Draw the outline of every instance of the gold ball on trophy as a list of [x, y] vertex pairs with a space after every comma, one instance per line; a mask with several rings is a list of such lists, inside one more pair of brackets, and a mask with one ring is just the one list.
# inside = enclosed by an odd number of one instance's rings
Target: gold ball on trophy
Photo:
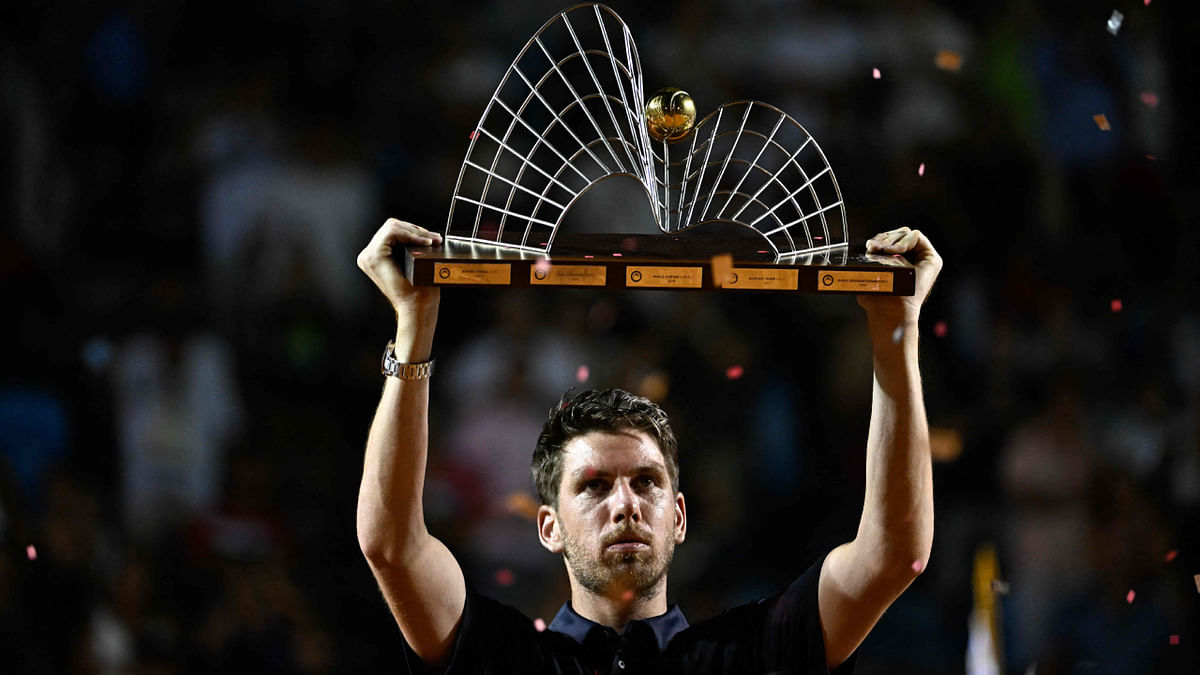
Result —
[[691, 132], [696, 120], [696, 110], [694, 101], [688, 93], [677, 88], [669, 87], [658, 90], [652, 95], [645, 107], [645, 117], [649, 135], [656, 141], [674, 142], [684, 138]]

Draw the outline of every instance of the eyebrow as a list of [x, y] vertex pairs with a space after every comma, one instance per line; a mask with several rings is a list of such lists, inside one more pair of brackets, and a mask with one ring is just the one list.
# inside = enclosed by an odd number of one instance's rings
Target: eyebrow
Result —
[[[586, 479], [590, 480], [596, 478], [609, 478], [613, 475], [613, 472], [593, 467], [584, 467], [577, 470], [571, 474], [573, 480], [577, 481]], [[660, 464], [650, 464], [636, 467], [630, 472], [634, 475], [651, 474], [662, 476], [666, 476], [666, 470], [664, 466]]]

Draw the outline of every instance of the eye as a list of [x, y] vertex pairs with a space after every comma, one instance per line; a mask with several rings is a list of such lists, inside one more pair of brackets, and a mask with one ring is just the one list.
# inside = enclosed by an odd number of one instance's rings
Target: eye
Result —
[[639, 487], [644, 488], [649, 488], [657, 485], [657, 481], [652, 477], [648, 475], [642, 475], [635, 480], [635, 484]]
[[605, 481], [598, 479], [592, 479], [586, 482], [584, 486], [587, 491], [600, 491], [604, 489], [605, 485]]

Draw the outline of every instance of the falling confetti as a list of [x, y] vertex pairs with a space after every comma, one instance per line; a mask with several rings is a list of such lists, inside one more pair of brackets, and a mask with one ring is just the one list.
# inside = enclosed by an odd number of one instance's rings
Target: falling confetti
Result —
[[950, 50], [941, 50], [936, 54], [935, 63], [938, 68], [945, 71], [958, 72], [963, 64], [963, 57], [960, 53]]
[[1178, 553], [1176, 550], [1169, 550], [1165, 556], [1165, 562], [1171, 562], [1177, 557]]
[[577, 367], [576, 376], [576, 380], [581, 383], [583, 383], [587, 381], [589, 377], [589, 367], [586, 365], [581, 365]]
[[495, 580], [498, 585], [507, 587], [512, 585], [515, 581], [515, 577], [512, 571], [504, 568], [496, 570], [495, 576]]
[[594, 255], [589, 254], [585, 254], [584, 257], [586, 259], [590, 259], [594, 258]]
[[1151, 0], [1144, 0], [1144, 6], [1149, 6]]
[[546, 630], [547, 626], [545, 622], [542, 618], [539, 617], [534, 619], [533, 624], [535, 628], [538, 632], [543, 632]]
[[1105, 114], [1099, 114], [1092, 116], [1095, 122], [1099, 129], [1103, 131], [1110, 131], [1111, 127], [1107, 118]]
[[917, 172], [919, 176], [923, 176], [925, 171], [925, 163], [921, 163], [918, 168], [918, 172]]
[[1110, 303], [1110, 308], [1113, 313], [1117, 313], [1121, 312], [1123, 308], [1123, 302], [1119, 299], [1112, 299]]
[[478, 130], [473, 130], [469, 136], [470, 141], [471, 140], [475, 140], [478, 136]]
[[27, 557], [31, 562], [37, 559], [37, 551], [34, 545], [31, 544], [26, 547], [26, 551]]
[[873, 68], [873, 78], [877, 80], [881, 79], [881, 72], [879, 68]]
[[744, 368], [740, 365], [733, 365], [726, 369], [725, 376], [726, 374], [727, 379], [734, 380], [741, 378], [744, 373]]
[[1131, 589], [1128, 592], [1125, 599], [1128, 604], [1132, 604], [1136, 596], [1135, 591]]
[[634, 596], [634, 591], [631, 589], [627, 589], [622, 595], [622, 600], [627, 602], [632, 600]]
[[911, 564], [911, 568], [914, 573], [921, 573], [924, 568], [924, 563], [921, 559], [917, 559]]
[[622, 253], [616, 252], [615, 252], [611, 254], [614, 257], [622, 257]]
[[1010, 583], [996, 579], [991, 580], [991, 588], [992, 592], [1001, 595], [1008, 595], [1010, 591]]
[[903, 337], [904, 333], [904, 327], [901, 325], [895, 328], [892, 334], [892, 341], [895, 345], [899, 343]]
[[934, 332], [936, 337], [940, 338], [944, 338], [946, 335], [948, 330], [946, 322], [943, 320], [937, 322], [934, 327]]
[[[1169, 645], [1180, 645], [1180, 638], [1179, 634], [1169, 635]], [[1147, 0], [1147, 5], [1149, 1]]]
[[711, 271], [711, 277], [714, 285], [718, 287], [724, 287], [727, 282], [731, 280], [733, 261], [732, 255], [727, 253], [712, 256], [710, 261]]
[[1140, 92], [1140, 99], [1143, 104], [1150, 108], [1156, 108], [1159, 104], [1159, 98], [1157, 94], [1153, 92]]
[[1115, 36], [1118, 32], [1123, 22], [1123, 14], [1119, 11], [1113, 10], [1111, 15], [1107, 22], [1107, 28], [1110, 33]]
[[549, 259], [545, 258], [541, 258], [534, 264], [535, 271], [544, 277], [548, 273], [552, 265]]

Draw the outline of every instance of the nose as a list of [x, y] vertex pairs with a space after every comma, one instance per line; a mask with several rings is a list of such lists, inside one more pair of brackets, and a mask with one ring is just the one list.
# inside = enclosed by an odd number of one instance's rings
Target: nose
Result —
[[622, 480], [617, 482], [611, 494], [613, 502], [612, 519], [614, 523], [620, 523], [627, 518], [634, 523], [639, 523], [641, 519], [640, 506], [640, 501], [630, 482]]

